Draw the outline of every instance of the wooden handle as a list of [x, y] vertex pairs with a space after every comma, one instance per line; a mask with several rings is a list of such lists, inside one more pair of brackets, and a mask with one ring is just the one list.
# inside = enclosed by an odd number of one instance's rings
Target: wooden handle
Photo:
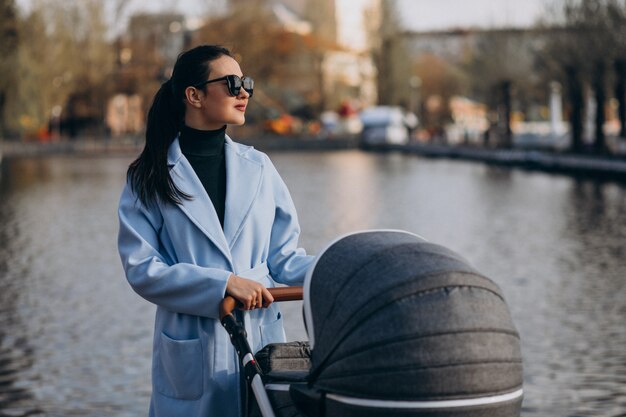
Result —
[[237, 304], [237, 300], [228, 294], [221, 302], [219, 306], [219, 314], [220, 320], [222, 320], [227, 316], [231, 314], [234, 309], [235, 309]]
[[284, 287], [268, 288], [268, 290], [273, 297], [275, 302], [287, 301], [302, 300], [303, 294], [303, 286], [295, 286], [293, 287]]
[[[273, 297], [275, 302], [289, 301], [302, 300], [303, 294], [303, 286], [295, 286], [293, 287], [284, 287], [268, 288], [268, 290]], [[238, 303], [236, 299], [229, 295], [227, 295], [220, 304], [219, 308], [220, 320], [231, 313], [236, 308]]]

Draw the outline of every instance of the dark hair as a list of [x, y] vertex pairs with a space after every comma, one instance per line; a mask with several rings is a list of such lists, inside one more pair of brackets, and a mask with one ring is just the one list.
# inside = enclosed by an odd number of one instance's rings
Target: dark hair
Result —
[[215, 45], [202, 45], [182, 53], [178, 57], [173, 69], [171, 78], [160, 87], [153, 100], [147, 119], [145, 147], [137, 159], [130, 164], [127, 173], [127, 180], [140, 201], [146, 206], [159, 200], [166, 203], [180, 204], [183, 199], [191, 199], [191, 196], [178, 189], [171, 179], [167, 164], [167, 155], [169, 147], [177, 135], [184, 120], [185, 107], [184, 103], [185, 91], [187, 87], [207, 80], [211, 70], [210, 63], [224, 55], [233, 57], [230, 51], [223, 47]]

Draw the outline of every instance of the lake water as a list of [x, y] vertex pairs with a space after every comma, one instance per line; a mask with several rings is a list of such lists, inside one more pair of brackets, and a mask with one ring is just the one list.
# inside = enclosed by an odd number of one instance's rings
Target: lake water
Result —
[[[626, 186], [456, 161], [430, 160], [408, 155], [341, 151], [333, 152], [275, 152], [270, 155], [291, 190], [303, 231], [301, 243], [311, 254], [342, 233], [371, 228], [405, 229], [458, 252], [502, 287], [522, 339], [525, 379], [524, 416], [623, 416], [626, 412]], [[150, 392], [150, 359], [154, 308], [131, 291], [124, 278], [116, 249], [117, 203], [130, 157], [89, 157], [57, 156], [3, 160], [0, 181], [0, 416], [146, 416]], [[305, 339], [299, 302], [283, 307], [289, 339]]]

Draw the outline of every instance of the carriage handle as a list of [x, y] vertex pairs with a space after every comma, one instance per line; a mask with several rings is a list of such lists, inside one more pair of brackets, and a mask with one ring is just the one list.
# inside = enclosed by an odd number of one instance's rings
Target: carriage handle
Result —
[[[234, 297], [227, 295], [220, 303], [219, 308], [220, 320], [227, 332], [241, 362], [242, 370], [246, 380], [248, 381], [256, 399], [263, 417], [276, 417], [264, 387], [261, 376], [261, 370], [255, 359], [248, 342], [244, 326], [236, 320], [232, 313], [235, 308], [240, 304]], [[300, 285], [299, 287], [285, 287], [267, 288], [275, 301], [287, 301], [302, 300], [303, 289]]]
[[[302, 300], [303, 294], [303, 286], [293, 286], [291, 287], [282, 287], [268, 288], [268, 290], [273, 297], [275, 302], [290, 301]], [[238, 301], [233, 297], [229, 295], [226, 295], [220, 304], [219, 309], [220, 320], [232, 313], [232, 311], [238, 306]]]

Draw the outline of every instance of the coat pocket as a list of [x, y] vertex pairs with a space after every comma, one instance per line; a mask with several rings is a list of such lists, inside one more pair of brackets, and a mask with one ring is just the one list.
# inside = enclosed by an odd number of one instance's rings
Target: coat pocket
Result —
[[201, 343], [200, 339], [180, 340], [174, 340], [161, 332], [158, 349], [155, 355], [154, 384], [155, 388], [159, 393], [172, 398], [184, 400], [197, 400], [203, 395], [203, 373], [204, 367]]
[[286, 338], [283, 325], [283, 320], [280, 311], [276, 311], [275, 315], [276, 319], [270, 323], [266, 324], [260, 326], [261, 340], [262, 346], [266, 346], [271, 343], [280, 343], [285, 342]]

